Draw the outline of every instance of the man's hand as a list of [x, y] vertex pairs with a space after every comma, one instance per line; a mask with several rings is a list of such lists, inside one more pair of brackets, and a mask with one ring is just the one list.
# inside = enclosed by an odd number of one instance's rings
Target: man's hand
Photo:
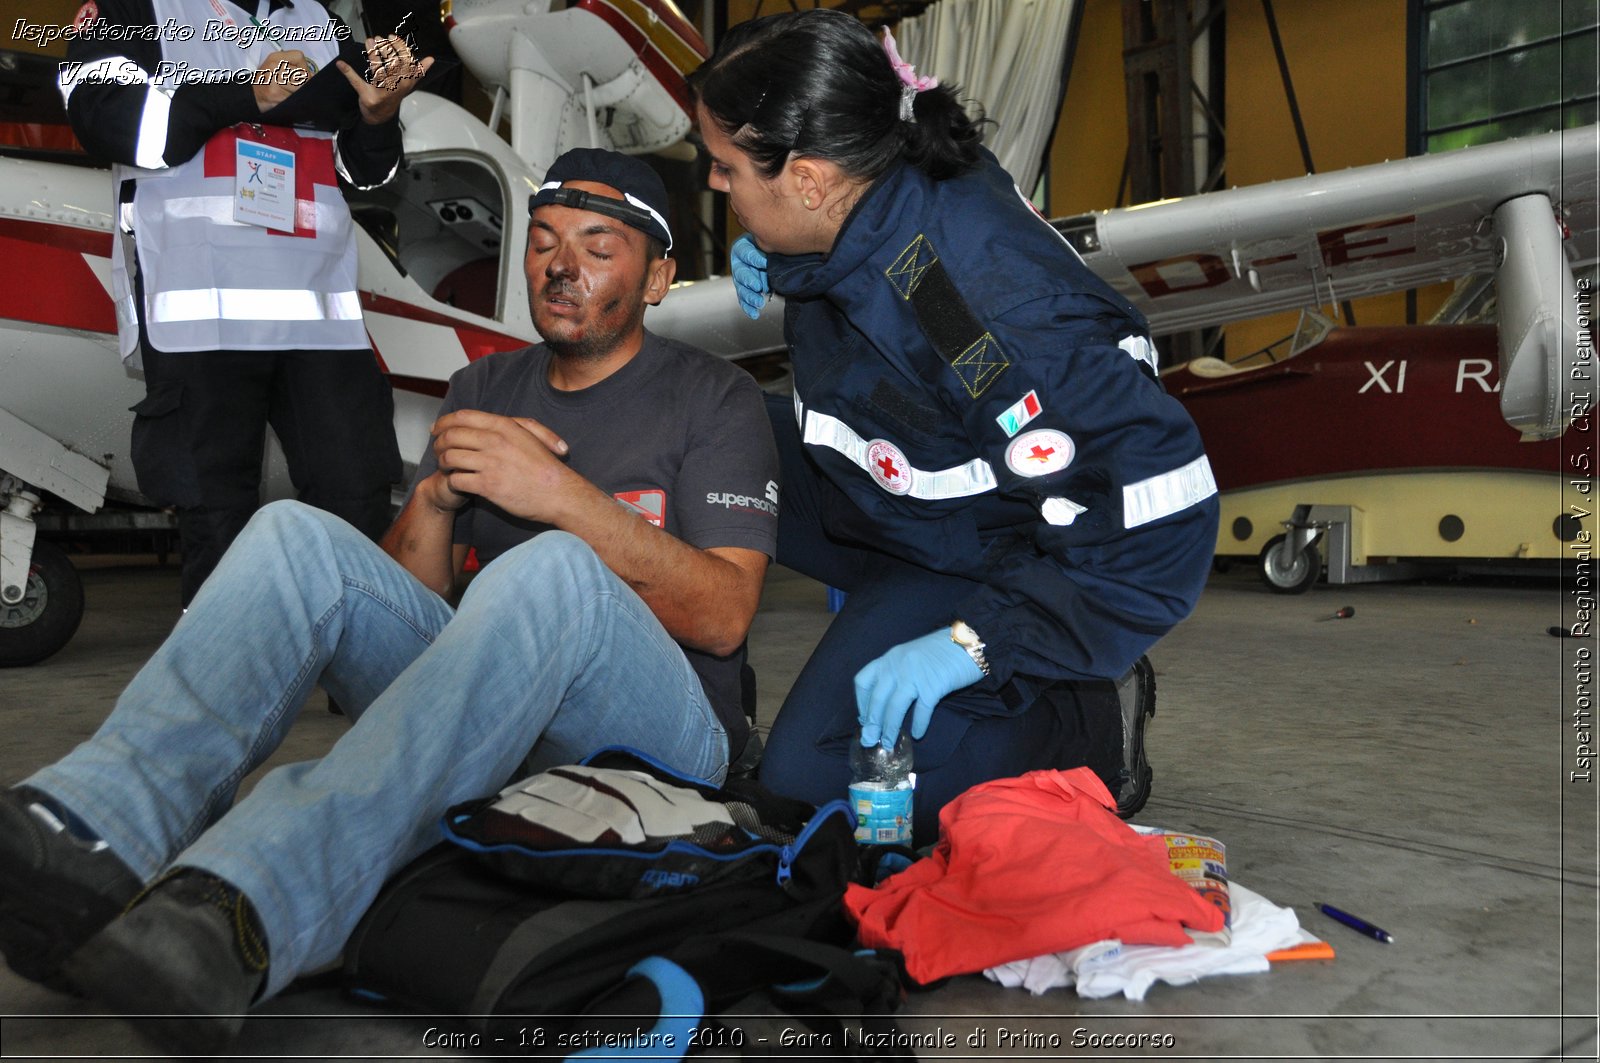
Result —
[[541, 423], [530, 418], [515, 418], [472, 410], [460, 410], [442, 416], [432, 427], [434, 453], [445, 481], [436, 492], [435, 505], [451, 510], [450, 496], [476, 496], [488, 500], [514, 516], [554, 525], [568, 493], [589, 483], [566, 467], [560, 458], [569, 450], [565, 441]]
[[258, 75], [253, 81], [253, 92], [260, 111], [265, 113], [284, 101], [312, 75], [311, 64], [303, 52], [298, 50], [273, 51], [263, 61], [258, 70]]
[[418, 493], [424, 501], [440, 512], [445, 513], [452, 513], [464, 507], [471, 498], [450, 488], [448, 475], [442, 470], [436, 470], [418, 485]]
[[397, 116], [402, 99], [411, 92], [433, 64], [433, 57], [416, 59], [403, 39], [396, 36], [368, 38], [365, 44], [368, 63], [373, 79], [370, 83], [341, 59], [336, 63], [357, 92], [362, 119], [369, 124], [382, 124]]

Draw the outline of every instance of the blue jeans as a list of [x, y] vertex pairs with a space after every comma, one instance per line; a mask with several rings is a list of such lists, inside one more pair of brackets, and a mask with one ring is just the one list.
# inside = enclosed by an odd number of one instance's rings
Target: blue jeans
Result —
[[[572, 761], [613, 742], [641, 748], [687, 774], [719, 780], [726, 774], [727, 736], [686, 657], [641, 599], [572, 534], [550, 531], [502, 555], [480, 573], [455, 612], [360, 533], [331, 515], [292, 501], [266, 506], [252, 519], [167, 640], [129, 685], [98, 732], [63, 759], [26, 780], [76, 814], [146, 881], [172, 865], [201, 868], [240, 888], [255, 906], [270, 944], [271, 966], [264, 995], [275, 993], [299, 973], [332, 962], [387, 876], [441, 838], [438, 820], [447, 806], [498, 790], [518, 772]], [[277, 767], [235, 806], [238, 782], [270, 755], [319, 681], [354, 723], [321, 759]]]

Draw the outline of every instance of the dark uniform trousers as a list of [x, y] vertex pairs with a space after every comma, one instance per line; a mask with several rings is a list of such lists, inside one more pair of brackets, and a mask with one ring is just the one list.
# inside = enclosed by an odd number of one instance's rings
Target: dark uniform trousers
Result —
[[293, 484], [301, 500], [343, 518], [372, 539], [382, 536], [392, 519], [391, 486], [404, 475], [393, 430], [393, 395], [370, 349], [327, 350], [159, 352], [142, 343], [147, 395], [135, 408], [132, 456], [141, 492], [154, 501], [177, 508], [183, 551], [181, 598], [186, 606], [259, 505], [266, 428], [269, 424], [282, 445]]

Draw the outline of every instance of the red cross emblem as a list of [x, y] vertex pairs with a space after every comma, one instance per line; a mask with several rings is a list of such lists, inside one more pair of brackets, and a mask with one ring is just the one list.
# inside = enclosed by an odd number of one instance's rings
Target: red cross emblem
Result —
[[892, 443], [882, 439], [872, 441], [868, 446], [866, 456], [866, 467], [876, 483], [891, 494], [904, 495], [911, 490], [910, 467], [902, 452]]
[[1075, 445], [1070, 437], [1058, 430], [1040, 429], [1025, 433], [1011, 442], [1006, 451], [1006, 465], [1019, 476], [1036, 477], [1052, 474], [1069, 466], [1075, 457]]
[[204, 176], [233, 178], [236, 172], [237, 142], [243, 130], [244, 139], [293, 152], [295, 156], [295, 227], [292, 234], [269, 229], [275, 236], [314, 237], [316, 232], [315, 186], [323, 185], [337, 189], [338, 180], [333, 158], [334, 140], [304, 136], [289, 127], [238, 125], [215, 133], [204, 147]]

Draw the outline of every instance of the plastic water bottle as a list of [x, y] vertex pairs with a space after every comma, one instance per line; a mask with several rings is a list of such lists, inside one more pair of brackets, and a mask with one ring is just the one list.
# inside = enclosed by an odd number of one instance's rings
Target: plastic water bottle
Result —
[[860, 844], [912, 844], [912, 818], [915, 781], [911, 738], [902, 731], [893, 750], [880, 745], [862, 746], [858, 737], [852, 746], [850, 759], [852, 774], [849, 790], [849, 799], [857, 818], [855, 837]]

